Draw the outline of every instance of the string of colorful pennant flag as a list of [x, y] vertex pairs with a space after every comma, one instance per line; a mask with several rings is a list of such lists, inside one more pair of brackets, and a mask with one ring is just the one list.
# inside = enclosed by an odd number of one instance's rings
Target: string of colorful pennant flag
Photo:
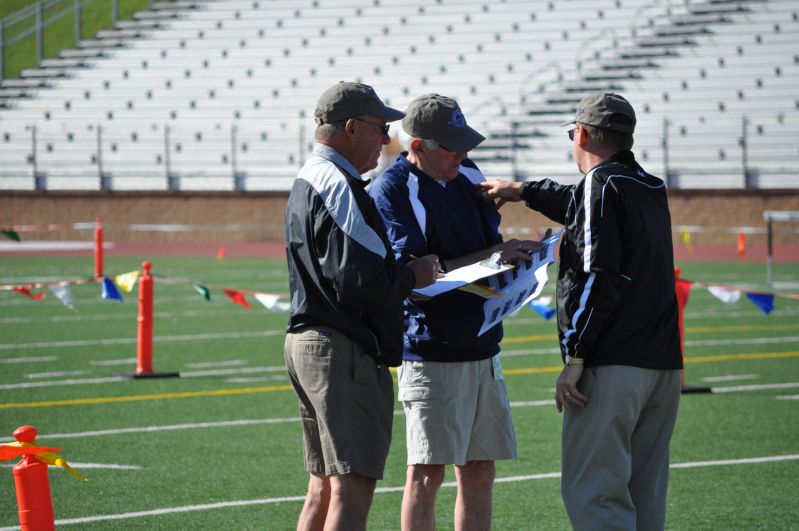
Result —
[[[0, 285], [0, 291], [13, 291], [36, 301], [41, 301], [50, 292], [71, 310], [75, 308], [72, 293], [70, 286], [96, 282], [100, 284], [101, 290], [101, 299], [123, 301], [123, 293], [128, 294], [132, 292], [141, 274], [139, 270], [116, 275], [111, 278], [105, 276], [98, 278], [82, 278], [43, 283], [32, 283], [16, 285]], [[290, 307], [290, 303], [279, 300], [285, 296], [278, 294], [265, 293], [253, 290], [243, 290], [209, 285], [189, 279], [164, 275], [153, 275], [153, 277], [169, 282], [191, 284], [197, 292], [207, 301], [211, 301], [211, 289], [220, 290], [235, 303], [249, 310], [252, 309], [247, 300], [247, 295], [253, 296], [266, 310], [279, 312], [288, 311]]]

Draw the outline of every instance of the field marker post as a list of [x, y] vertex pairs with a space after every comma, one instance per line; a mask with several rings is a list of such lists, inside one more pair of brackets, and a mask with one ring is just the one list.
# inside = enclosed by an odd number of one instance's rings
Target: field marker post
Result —
[[151, 262], [145, 262], [142, 264], [144, 272], [139, 281], [139, 305], [138, 309], [137, 344], [137, 365], [136, 374], [140, 375], [152, 373], [152, 347], [153, 325], [153, 280], [150, 274]]
[[[22, 457], [21, 461], [14, 466], [13, 470], [21, 531], [48, 531], [55, 530], [54, 519], [54, 514], [48, 476], [48, 464], [31, 454], [26, 453]], [[13, 434], [18, 443], [35, 444], [35, 438], [38, 432], [36, 428], [29, 426], [23, 426], [15, 430]]]
[[94, 272], [95, 278], [103, 278], [103, 228], [100, 220], [96, 218], [96, 222], [94, 234]]
[[154, 280], [150, 273], [151, 267], [151, 262], [143, 262], [144, 273], [139, 280], [139, 302], [137, 324], [137, 366], [136, 373], [131, 376], [135, 379], [146, 378], [162, 378], [179, 377], [179, 372], [165, 372], [157, 373], [153, 372], [153, 328], [154, 324], [153, 311]]

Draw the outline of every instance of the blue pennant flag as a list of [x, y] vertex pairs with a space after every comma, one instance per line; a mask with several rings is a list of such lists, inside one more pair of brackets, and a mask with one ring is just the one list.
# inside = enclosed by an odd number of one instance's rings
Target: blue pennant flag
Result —
[[774, 294], [756, 293], [751, 293], [747, 292], [746, 295], [753, 303], [767, 315], [774, 309]]
[[551, 319], [556, 313], [556, 309], [549, 307], [551, 301], [551, 297], [539, 297], [541, 298], [532, 301], [528, 303], [529, 307], [547, 320]]
[[107, 277], [103, 277], [102, 284], [102, 295], [101, 295], [103, 299], [116, 300], [123, 302], [123, 298], [113, 281]]

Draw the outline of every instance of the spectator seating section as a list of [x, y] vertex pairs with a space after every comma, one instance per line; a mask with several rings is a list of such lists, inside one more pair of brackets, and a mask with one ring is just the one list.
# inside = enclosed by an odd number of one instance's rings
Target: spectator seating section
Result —
[[0, 110], [0, 189], [77, 189], [286, 190], [313, 145], [313, 109], [321, 90], [342, 79], [371, 83], [387, 103], [400, 108], [421, 93], [436, 92], [457, 97], [469, 122], [490, 139], [473, 153], [487, 175], [501, 178], [550, 177], [573, 183], [578, 177], [562, 124], [584, 94], [595, 88], [620, 91], [636, 106], [639, 118], [635, 150], [646, 169], [684, 188], [795, 187], [799, 185], [799, 7], [794, 0], [739, 2], [679, 2], [640, 0], [434, 0], [200, 0], [158, 4], [153, 11], [137, 14], [137, 21], [156, 21], [157, 28], [108, 31], [63, 56], [82, 55], [89, 68], [57, 66], [24, 72], [22, 81], [4, 83], [5, 89], [27, 96], [1, 100], [7, 107]]

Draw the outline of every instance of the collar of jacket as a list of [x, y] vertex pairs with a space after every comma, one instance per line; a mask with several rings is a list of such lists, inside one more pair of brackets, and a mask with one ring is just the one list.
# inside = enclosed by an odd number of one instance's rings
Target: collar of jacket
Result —
[[358, 172], [351, 162], [332, 147], [319, 143], [315, 143], [313, 150], [314, 154], [333, 163], [343, 170], [353, 178], [359, 181], [367, 181]]
[[621, 164], [625, 166], [637, 168], [638, 166], [632, 151], [628, 150], [622, 150], [611, 155], [587, 172], [586, 175], [592, 171], [601, 167], [615, 163]]

